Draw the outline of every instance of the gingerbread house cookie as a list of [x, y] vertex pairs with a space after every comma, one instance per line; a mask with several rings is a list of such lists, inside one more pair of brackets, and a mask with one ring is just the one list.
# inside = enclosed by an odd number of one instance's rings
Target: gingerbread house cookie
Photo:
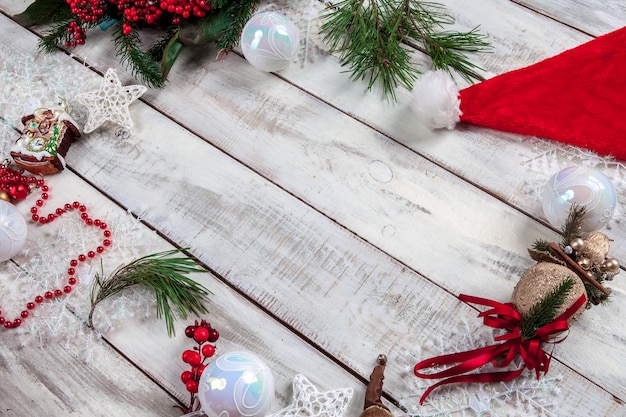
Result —
[[18, 166], [36, 175], [47, 175], [56, 173], [64, 169], [65, 163], [64, 158], [72, 142], [81, 135], [76, 123], [72, 119], [62, 108], [39, 108], [29, 115], [22, 117], [24, 129], [22, 134], [11, 149], [11, 155]]

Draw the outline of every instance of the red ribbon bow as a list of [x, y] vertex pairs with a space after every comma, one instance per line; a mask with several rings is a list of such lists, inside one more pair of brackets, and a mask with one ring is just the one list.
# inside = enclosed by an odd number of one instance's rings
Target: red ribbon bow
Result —
[[[567, 321], [587, 300], [584, 294], [579, 297], [577, 301], [553, 321], [536, 330], [532, 339], [524, 339], [521, 335], [522, 316], [516, 311], [511, 303], [500, 303], [492, 300], [460, 294], [459, 299], [466, 302], [492, 307], [477, 316], [484, 317], [483, 323], [490, 327], [510, 330], [510, 333], [499, 336], [493, 339], [502, 343], [492, 345], [468, 351], [434, 357], [417, 363], [414, 368], [414, 372], [417, 377], [428, 379], [448, 378], [428, 388], [419, 401], [421, 405], [430, 393], [439, 386], [452, 383], [489, 382], [500, 382], [514, 380], [527, 368], [535, 371], [538, 380], [541, 373], [547, 373], [551, 357], [541, 347], [541, 343], [548, 342], [553, 344], [562, 342], [568, 335], [556, 340], [550, 337], [569, 329]], [[509, 365], [518, 355], [522, 358], [524, 366], [519, 369], [506, 371], [465, 375], [466, 373], [477, 369], [490, 362], [496, 367], [503, 368]], [[443, 371], [431, 374], [425, 374], [418, 371], [436, 366], [457, 364]]]

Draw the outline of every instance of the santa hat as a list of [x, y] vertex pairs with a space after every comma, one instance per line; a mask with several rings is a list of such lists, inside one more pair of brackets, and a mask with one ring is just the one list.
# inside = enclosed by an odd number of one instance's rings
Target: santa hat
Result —
[[459, 91], [448, 74], [440, 70], [424, 74], [414, 86], [412, 108], [422, 122], [431, 128], [452, 128], [460, 121], [497, 130], [550, 139], [589, 149], [604, 155], [610, 155], [626, 161], [626, 31], [625, 27], [533, 65], [497, 76]]

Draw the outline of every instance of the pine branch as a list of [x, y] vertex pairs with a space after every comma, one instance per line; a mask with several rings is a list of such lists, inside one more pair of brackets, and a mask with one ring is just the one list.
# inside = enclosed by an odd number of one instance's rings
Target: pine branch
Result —
[[564, 224], [561, 232], [562, 238], [562, 246], [564, 247], [569, 245], [571, 241], [575, 238], [581, 237], [582, 224], [585, 216], [587, 212], [585, 206], [580, 206], [574, 203], [570, 208], [567, 220]]
[[150, 47], [146, 53], [151, 60], [155, 62], [161, 62], [164, 52], [173, 37], [177, 34], [178, 30], [178, 26], [171, 26], [166, 29], [164, 34]]
[[120, 58], [120, 62], [129, 67], [134, 77], [138, 76], [148, 85], [156, 88], [160, 88], [164, 87], [164, 83], [159, 62], [153, 60], [150, 55], [142, 51], [142, 42], [136, 30], [131, 31], [127, 36], [122, 33], [122, 22], [118, 21], [113, 27], [116, 50], [116, 55]]
[[253, 11], [260, 0], [244, 0], [233, 2], [228, 6], [226, 6], [227, 2], [223, 0], [221, 1], [215, 1], [217, 7], [225, 7], [225, 11], [229, 14], [230, 23], [227, 27], [221, 34], [215, 45], [221, 49], [230, 50], [238, 44], [241, 32], [243, 28], [252, 15]]
[[43, 36], [38, 42], [38, 46], [39, 50], [47, 53], [51, 53], [56, 51], [58, 47], [62, 45], [67, 38], [67, 29], [70, 23], [74, 19], [70, 19], [56, 23], [54, 23], [49, 30], [45, 32]]
[[538, 239], [533, 243], [532, 248], [533, 250], [541, 252], [547, 252], [549, 249], [549, 244], [550, 242], [544, 239]]
[[171, 250], [150, 255], [137, 259], [126, 265], [119, 267], [107, 279], [97, 274], [91, 290], [91, 307], [88, 318], [89, 326], [93, 328], [93, 316], [96, 306], [102, 301], [111, 297], [128, 288], [135, 286], [141, 286], [152, 290], [155, 295], [157, 318], [164, 317], [168, 333], [171, 337], [175, 334], [174, 325], [174, 309], [185, 319], [190, 314], [200, 315], [208, 312], [203, 303], [211, 291], [184, 275], [195, 272], [205, 272], [190, 259], [185, 257], [173, 258], [169, 256], [179, 252], [178, 250]]
[[538, 303], [533, 306], [526, 315], [522, 316], [521, 331], [521, 335], [524, 340], [532, 339], [536, 330], [551, 322], [556, 318], [556, 314], [558, 310], [563, 304], [567, 296], [573, 287], [575, 283], [571, 278], [567, 278], [548, 294]]
[[481, 79], [474, 70], [479, 68], [468, 60], [466, 53], [485, 51], [489, 46], [484, 35], [479, 34], [477, 27], [468, 32], [439, 31], [443, 26], [454, 23], [454, 19], [447, 13], [442, 5], [436, 3], [412, 0], [344, 0], [336, 4], [328, 6], [322, 16], [325, 21], [320, 30], [332, 53], [337, 53], [341, 64], [349, 66], [352, 79], [360, 79], [369, 78], [368, 90], [380, 79], [385, 97], [395, 99], [394, 89], [401, 84], [410, 89], [420, 72], [412, 63], [410, 52], [405, 44], [417, 49], [430, 56], [434, 67], [450, 71], [454, 70], [470, 81], [472, 78]]

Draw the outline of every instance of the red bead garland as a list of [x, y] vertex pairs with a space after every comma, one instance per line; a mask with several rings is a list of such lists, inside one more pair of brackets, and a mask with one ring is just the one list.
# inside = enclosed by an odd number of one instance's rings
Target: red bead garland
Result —
[[[45, 215], [40, 215], [39, 210], [44, 204], [45, 200], [49, 199], [49, 187], [45, 185], [44, 180], [33, 177], [25, 177], [5, 166], [0, 166], [0, 191], [4, 191], [15, 200], [25, 198], [31, 187], [39, 187], [42, 192], [40, 199], [36, 200], [35, 205], [30, 209], [32, 221], [43, 225], [53, 221], [67, 212], [78, 210], [81, 214], [81, 218], [87, 226], [93, 226], [103, 230], [104, 239], [101, 246], [97, 246], [95, 250], [88, 251], [86, 256], [82, 254], [77, 255], [75, 259], [71, 259], [69, 263], [67, 284], [61, 289], [55, 289], [51, 291], [46, 291], [43, 295], [36, 295], [33, 302], [26, 303], [26, 309], [20, 312], [20, 318], [16, 318], [12, 321], [5, 318], [0, 309], [0, 325], [7, 329], [20, 327], [23, 319], [29, 318], [30, 310], [34, 310], [38, 305], [45, 301], [60, 297], [71, 292], [77, 281], [76, 276], [76, 268], [80, 262], [84, 262], [104, 252], [105, 248], [111, 245], [111, 232], [108, 228], [107, 224], [98, 219], [93, 219], [89, 217], [86, 206], [77, 201], [65, 204], [62, 208], [58, 208], [52, 213]], [[20, 188], [18, 192], [19, 185], [27, 187], [25, 195]]]

